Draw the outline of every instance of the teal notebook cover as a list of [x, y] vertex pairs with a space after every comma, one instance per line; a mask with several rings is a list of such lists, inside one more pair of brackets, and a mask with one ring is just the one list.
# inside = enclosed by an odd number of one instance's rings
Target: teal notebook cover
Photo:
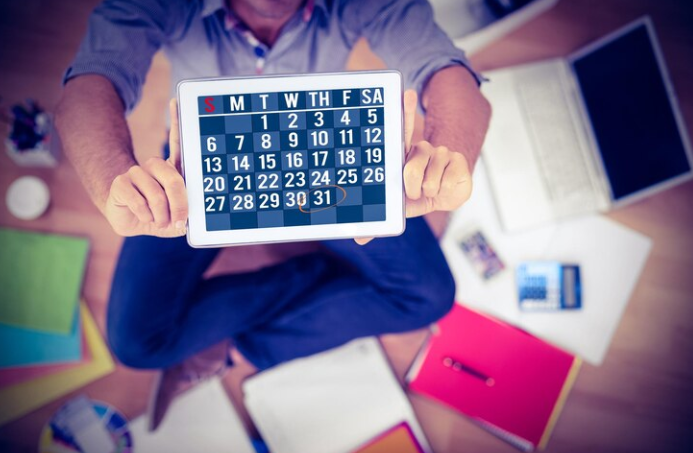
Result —
[[75, 310], [71, 332], [67, 335], [47, 333], [28, 329], [0, 324], [0, 368], [14, 367], [44, 364], [52, 364], [74, 362], [81, 360], [82, 354], [81, 326], [78, 306]]

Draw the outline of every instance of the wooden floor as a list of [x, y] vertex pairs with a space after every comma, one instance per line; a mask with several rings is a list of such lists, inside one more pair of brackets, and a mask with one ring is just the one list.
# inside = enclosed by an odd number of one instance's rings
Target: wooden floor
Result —
[[[654, 248], [602, 367], [584, 366], [546, 450], [553, 452], [637, 452], [690, 451], [693, 437], [693, 322], [693, 182], [615, 212], [610, 217], [654, 239]], [[688, 0], [564, 0], [553, 10], [474, 57], [473, 62], [482, 70], [563, 55], [645, 13], [652, 15], [689, 130], [693, 131], [693, 7]], [[66, 1], [26, 0], [0, 3], [0, 90], [4, 106], [30, 96], [52, 109], [59, 95], [61, 74], [75, 52], [85, 28], [87, 17], [96, 0]], [[89, 201], [70, 166], [64, 161], [56, 170], [25, 170], [15, 167], [3, 153], [0, 157], [0, 194], [4, 194], [11, 180], [23, 174], [37, 174], [49, 183], [53, 196], [52, 209], [41, 219], [26, 223], [10, 217], [3, 203], [0, 209], [0, 225], [26, 229], [87, 236], [93, 244], [83, 292], [103, 331], [105, 306], [120, 241]], [[469, 421], [424, 398], [412, 394], [412, 401], [435, 452], [514, 452], [512, 448], [488, 434]], [[165, 136], [164, 111], [169, 94], [168, 65], [160, 54], [155, 60], [145, 86], [143, 101], [129, 120], [139, 158], [157, 153]], [[153, 374], [119, 367], [115, 373], [82, 389], [94, 398], [110, 402], [132, 419], [142, 413]], [[65, 399], [54, 402], [19, 420], [0, 428], [0, 452], [35, 452], [40, 428]], [[424, 337], [423, 331], [384, 338], [384, 344], [398, 374], [403, 374]], [[224, 254], [214, 272], [237, 268], [240, 254], [249, 255], [258, 266], [277, 259], [286, 251], [251, 247]], [[239, 402], [239, 382], [253, 370], [242, 362], [224, 381], [234, 401]], [[373, 67], [381, 64], [361, 47], [349, 66], [353, 68]]]

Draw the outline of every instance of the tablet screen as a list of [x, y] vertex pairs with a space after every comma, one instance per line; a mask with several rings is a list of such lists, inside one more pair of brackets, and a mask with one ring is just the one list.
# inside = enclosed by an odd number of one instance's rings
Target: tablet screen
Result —
[[283, 91], [197, 96], [201, 151], [204, 207], [207, 231], [218, 231], [386, 221], [384, 86], [307, 91]]

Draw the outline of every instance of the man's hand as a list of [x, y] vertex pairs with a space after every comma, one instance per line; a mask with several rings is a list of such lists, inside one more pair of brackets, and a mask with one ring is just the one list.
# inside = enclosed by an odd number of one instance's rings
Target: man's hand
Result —
[[404, 95], [405, 117], [405, 141], [406, 163], [404, 169], [404, 180], [406, 199], [406, 218], [422, 216], [434, 211], [451, 211], [458, 208], [469, 199], [472, 189], [472, 179], [467, 161], [463, 154], [449, 149], [444, 146], [436, 147], [424, 140], [412, 145], [415, 114], [417, 106], [417, 96], [415, 91], [407, 90]]
[[144, 164], [131, 166], [128, 171], [116, 177], [112, 182], [104, 211], [105, 215], [115, 232], [123, 236], [148, 235], [163, 237], [176, 237], [185, 235], [188, 212], [187, 194], [184, 182], [180, 172], [180, 153], [181, 153], [176, 99], [172, 99], [170, 105], [171, 126], [169, 139], [170, 155], [168, 161], [158, 157], [148, 159]]
[[[469, 199], [472, 189], [472, 179], [469, 166], [465, 157], [461, 153], [451, 150], [444, 146], [435, 147], [427, 141], [421, 141], [412, 145], [413, 133], [418, 100], [416, 92], [408, 89], [404, 94], [404, 123], [405, 157], [406, 161], [403, 172], [406, 200], [406, 218], [422, 216], [434, 211], [451, 211], [457, 209]], [[357, 238], [354, 240], [362, 246], [374, 238]]]

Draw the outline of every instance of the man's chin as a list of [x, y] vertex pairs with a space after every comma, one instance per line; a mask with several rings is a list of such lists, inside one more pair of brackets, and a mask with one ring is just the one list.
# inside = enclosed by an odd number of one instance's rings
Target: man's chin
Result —
[[304, 3], [303, 0], [243, 0], [253, 11], [258, 16], [267, 19], [280, 19], [292, 14]]

